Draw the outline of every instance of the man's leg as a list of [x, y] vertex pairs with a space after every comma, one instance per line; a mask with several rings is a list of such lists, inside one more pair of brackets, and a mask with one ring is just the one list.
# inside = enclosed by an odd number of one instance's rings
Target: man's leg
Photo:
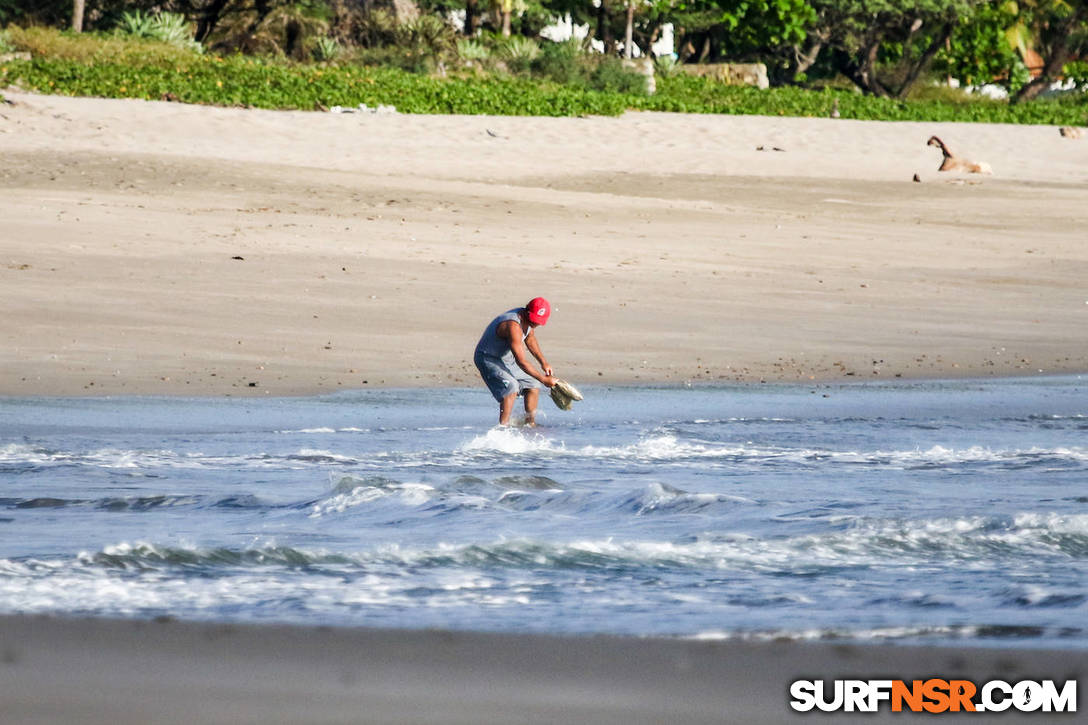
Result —
[[491, 393], [500, 404], [499, 425], [508, 425], [518, 393], [518, 382], [516, 377], [499, 358], [491, 358], [485, 355], [476, 354], [474, 360], [483, 380]]
[[499, 425], [508, 425], [510, 420], [515, 401], [519, 394], [516, 391], [505, 396], [504, 396], [500, 402], [500, 406]]
[[536, 388], [529, 388], [524, 391], [525, 400], [524, 403], [526, 415], [526, 424], [531, 426], [535, 424], [535, 414], [539, 396], [539, 390]]

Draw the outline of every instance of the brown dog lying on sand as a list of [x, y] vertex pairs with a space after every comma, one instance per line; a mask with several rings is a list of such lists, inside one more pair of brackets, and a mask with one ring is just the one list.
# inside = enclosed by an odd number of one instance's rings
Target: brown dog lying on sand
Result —
[[989, 164], [984, 162], [974, 162], [956, 157], [950, 150], [944, 142], [934, 135], [929, 138], [927, 145], [940, 147], [943, 155], [943, 161], [938, 171], [963, 171], [973, 173], [992, 174], [992, 170]]

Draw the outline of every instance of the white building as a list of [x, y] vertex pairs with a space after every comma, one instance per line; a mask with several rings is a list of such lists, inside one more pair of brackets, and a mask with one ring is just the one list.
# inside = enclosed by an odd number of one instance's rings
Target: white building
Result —
[[[573, 23], [570, 14], [566, 15], [553, 24], [548, 26], [541, 31], [541, 36], [556, 42], [562, 42], [572, 38], [582, 40], [591, 34], [589, 24], [577, 25]], [[651, 47], [653, 54], [658, 57], [675, 55], [674, 26], [670, 23], [663, 26], [659, 38]], [[598, 52], [604, 52], [604, 45], [600, 40], [594, 39], [589, 42], [591, 47]], [[632, 50], [632, 57], [640, 57], [645, 53], [635, 44]], [[618, 46], [622, 51], [622, 40]]]

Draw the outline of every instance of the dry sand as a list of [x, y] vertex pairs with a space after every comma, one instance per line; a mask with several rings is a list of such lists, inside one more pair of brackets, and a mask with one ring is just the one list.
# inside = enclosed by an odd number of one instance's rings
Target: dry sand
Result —
[[[357, 387], [477, 385], [470, 352], [490, 317], [539, 293], [552, 299], [556, 313], [539, 338], [558, 374], [578, 383], [817, 380], [1045, 374], [1088, 371], [1088, 142], [1060, 137], [1058, 128], [632, 113], [619, 118], [558, 119], [307, 113], [197, 107], [169, 103], [29, 95], [8, 89], [0, 109], [0, 394], [304, 394]], [[993, 176], [938, 173], [939, 151], [925, 143], [936, 132], [959, 154], [992, 165]]]
[[[991, 680], [1076, 680], [1083, 687], [1087, 664], [1083, 653], [1026, 650], [860, 647], [842, 644], [716, 642], [608, 637], [567, 638], [530, 635], [314, 628], [0, 617], [0, 720], [9, 725], [76, 723], [83, 725], [225, 724], [365, 723], [369, 725], [507, 725], [536, 723], [555, 725], [727, 724], [859, 722], [933, 722], [934, 714], [891, 713], [886, 704], [879, 714], [798, 714], [789, 709], [789, 683], [799, 679], [922, 679], [968, 679], [980, 686]], [[1006, 711], [1002, 714], [944, 713], [939, 722], [1075, 723], [1079, 714]]]

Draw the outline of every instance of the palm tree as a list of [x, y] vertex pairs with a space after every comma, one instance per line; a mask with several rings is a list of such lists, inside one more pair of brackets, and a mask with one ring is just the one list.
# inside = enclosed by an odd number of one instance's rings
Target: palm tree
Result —
[[71, 27], [74, 32], [81, 33], [82, 31], [85, 8], [85, 0], [73, 0], [73, 8], [72, 23]]
[[624, 49], [624, 57], [628, 59], [632, 59], [633, 31], [633, 22], [635, 11], [634, 0], [626, 0], [626, 19]]
[[492, 0], [492, 6], [493, 10], [497, 15], [500, 22], [501, 31], [501, 35], [505, 37], [510, 37], [512, 30], [512, 16], [514, 8], [514, 0]]

